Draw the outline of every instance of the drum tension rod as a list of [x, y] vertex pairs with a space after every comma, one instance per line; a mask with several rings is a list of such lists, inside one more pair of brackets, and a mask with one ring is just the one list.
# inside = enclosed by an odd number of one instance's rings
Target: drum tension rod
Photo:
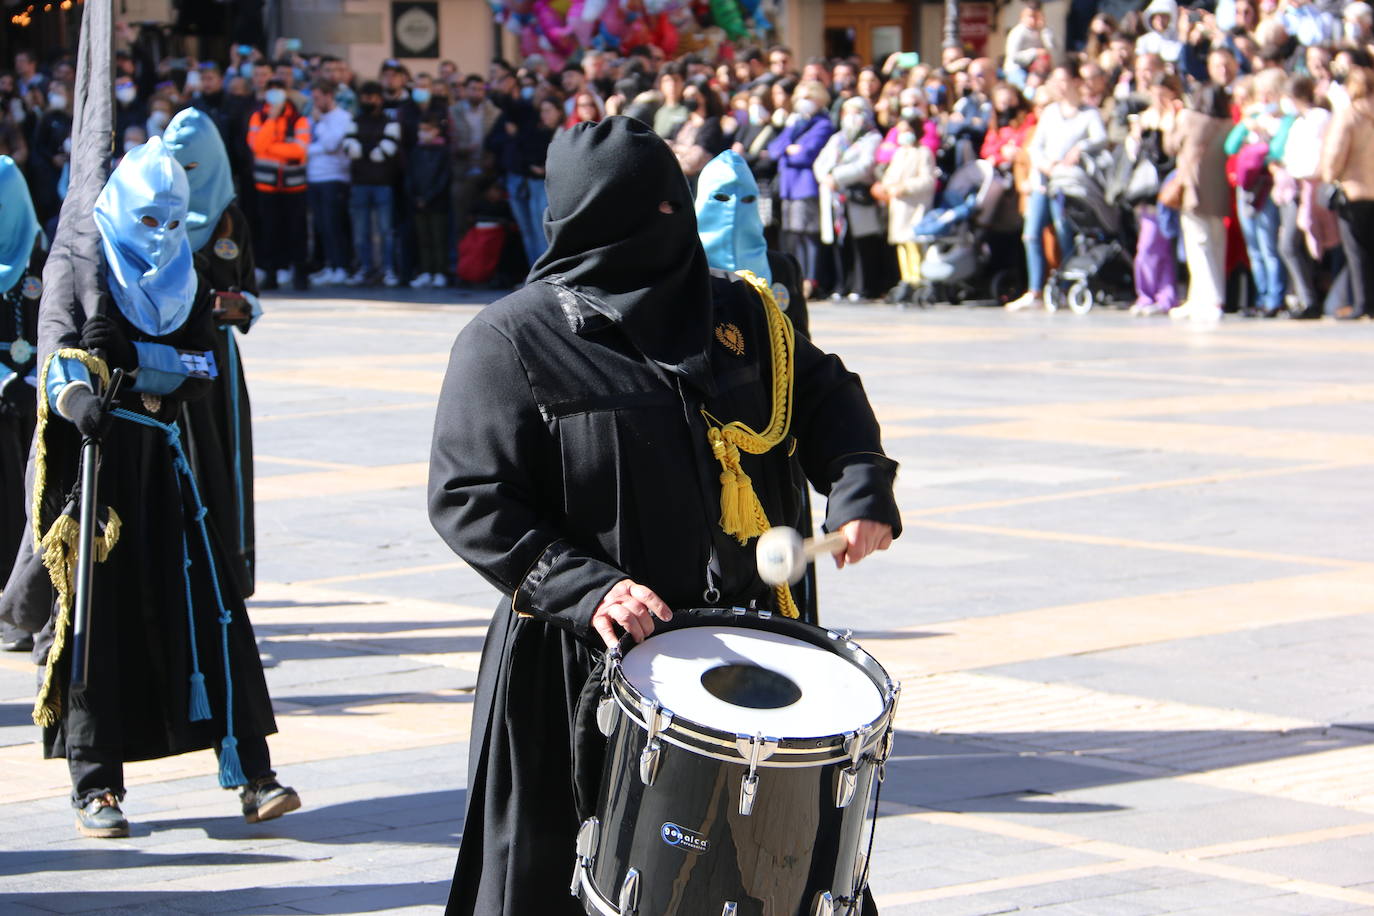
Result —
[[870, 728], [865, 726], [855, 731], [847, 733], [845, 737], [845, 750], [850, 756], [850, 765], [839, 772], [836, 787], [836, 808], [846, 808], [853, 800], [856, 793], [859, 769]]
[[616, 724], [616, 705], [612, 692], [612, 684], [615, 673], [620, 669], [621, 655], [619, 648], [612, 648], [607, 653], [602, 675], [602, 695], [598, 702], [596, 717], [598, 728], [604, 737], [610, 737]]
[[667, 729], [671, 723], [673, 716], [672, 712], [663, 708], [658, 703], [646, 698], [640, 701], [646, 729], [648, 733], [645, 746], [640, 756], [640, 772], [641, 780], [645, 786], [653, 786], [661, 763], [661, 743], [658, 736], [661, 731]]
[[743, 816], [750, 816], [756, 799], [758, 783], [757, 768], [760, 762], [767, 759], [777, 750], [779, 738], [766, 738], [759, 732], [752, 736], [737, 735], [737, 748], [740, 754], [748, 760], [748, 772], [742, 779], [738, 811]]
[[577, 835], [575, 849], [575, 865], [570, 892], [571, 896], [577, 897], [582, 880], [583, 872], [592, 867], [599, 835], [599, 819], [594, 816], [585, 820], [582, 824]]

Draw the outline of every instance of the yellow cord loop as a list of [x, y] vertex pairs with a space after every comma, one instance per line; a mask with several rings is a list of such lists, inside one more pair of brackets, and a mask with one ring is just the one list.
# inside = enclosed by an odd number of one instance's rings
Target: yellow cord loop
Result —
[[[739, 275], [753, 287], [763, 302], [767, 322], [773, 375], [771, 390], [772, 407], [769, 425], [761, 433], [738, 421], [721, 423], [704, 410], [703, 415], [707, 421], [707, 434], [714, 458], [721, 464], [721, 513], [719, 522], [724, 532], [737, 538], [741, 546], [769, 529], [770, 523], [750, 479], [742, 468], [740, 451], [760, 456], [783, 441], [790, 431], [793, 385], [794, 331], [791, 323], [778, 306], [768, 283], [748, 271], [737, 271]], [[795, 618], [798, 612], [789, 588], [784, 584], [776, 589], [780, 612], [785, 616]]]
[[[56, 684], [56, 671], [67, 645], [72, 623], [74, 588], [79, 536], [79, 522], [68, 514], [58, 514], [46, 534], [42, 533], [41, 509], [47, 482], [47, 456], [45, 431], [50, 412], [47, 391], [47, 373], [54, 358], [79, 360], [105, 386], [109, 385], [110, 371], [105, 362], [84, 350], [68, 348], [56, 351], [43, 363], [38, 380], [38, 402], [35, 435], [35, 475], [31, 509], [31, 524], [35, 548], [48, 572], [57, 595], [57, 616], [53, 644], [48, 653], [43, 679], [32, 713], [34, 723], [44, 727], [56, 724], [62, 713], [62, 699]], [[94, 562], [104, 562], [118, 541], [121, 525], [119, 517], [111, 506], [103, 533], [94, 540]]]

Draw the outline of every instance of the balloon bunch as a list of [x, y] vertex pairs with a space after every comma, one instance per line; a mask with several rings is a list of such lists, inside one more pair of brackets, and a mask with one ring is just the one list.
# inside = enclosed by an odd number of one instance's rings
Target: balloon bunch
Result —
[[495, 21], [518, 36], [522, 55], [541, 54], [555, 70], [587, 48], [613, 52], [641, 45], [655, 45], [672, 58], [682, 44], [681, 31], [696, 31], [701, 25], [716, 25], [734, 42], [754, 35], [762, 39], [774, 28], [763, 9], [766, 0], [706, 0], [693, 5], [693, 0], [489, 0]]

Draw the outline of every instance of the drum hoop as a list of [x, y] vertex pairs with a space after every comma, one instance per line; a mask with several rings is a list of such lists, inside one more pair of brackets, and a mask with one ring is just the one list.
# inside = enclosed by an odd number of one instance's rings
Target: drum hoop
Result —
[[[845, 634], [797, 621], [736, 608], [695, 608], [676, 612], [673, 620], [656, 627], [661, 631], [685, 629], [698, 625], [727, 625], [792, 637], [811, 645], [834, 652], [859, 667], [880, 691], [883, 701], [883, 711], [870, 722], [856, 727], [853, 731], [865, 730], [867, 736], [862, 749], [866, 752], [881, 742], [894, 713], [898, 691], [887, 671], [874, 657]], [[703, 724], [675, 713], [669, 725], [658, 732], [659, 736], [684, 749], [718, 759], [733, 762], [745, 761], [736, 744], [741, 735]], [[821, 766], [850, 759], [851, 753], [845, 749], [845, 733], [807, 738], [779, 738], [777, 751], [758, 765], [766, 767], [798, 767]], [[617, 656], [612, 654], [610, 677], [612, 691], [622, 711], [643, 730], [649, 730], [640, 705], [647, 699], [625, 677]], [[622, 642], [620, 653], [628, 651], [635, 643]], [[881, 685], [873, 676], [875, 671], [882, 675]]]
[[[658, 731], [657, 737], [693, 753], [732, 763], [745, 764], [747, 760], [738, 751], [737, 740], [742, 736], [735, 733], [716, 730], [676, 715], [669, 726]], [[850, 760], [852, 755], [844, 750], [844, 734], [807, 739], [780, 739], [776, 752], [756, 765], [765, 768], [813, 767], [825, 766]], [[647, 725], [640, 713], [642, 696], [624, 680], [618, 680], [614, 688], [616, 703], [629, 720], [647, 733]], [[880, 744], [884, 737], [892, 709], [890, 704], [879, 716], [866, 726], [868, 737], [862, 748], [865, 753]], [[823, 746], [815, 746], [815, 742], [824, 742]], [[811, 746], [798, 746], [804, 742]]]
[[622, 916], [613, 902], [603, 896], [596, 887], [589, 865], [580, 863], [578, 867], [579, 873], [579, 880], [580, 898], [589, 903], [603, 916]]

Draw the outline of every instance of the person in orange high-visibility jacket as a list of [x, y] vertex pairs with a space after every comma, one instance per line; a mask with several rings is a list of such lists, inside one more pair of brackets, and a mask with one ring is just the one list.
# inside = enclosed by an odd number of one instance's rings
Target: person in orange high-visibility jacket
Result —
[[268, 83], [264, 105], [252, 115], [249, 123], [248, 144], [254, 156], [253, 177], [259, 200], [260, 226], [254, 227], [256, 237], [262, 241], [256, 262], [267, 272], [261, 289], [276, 289], [280, 284], [293, 283], [297, 289], [306, 289], [305, 268], [307, 235], [306, 220], [306, 162], [310, 140], [310, 123], [288, 99], [284, 84], [274, 79]]

